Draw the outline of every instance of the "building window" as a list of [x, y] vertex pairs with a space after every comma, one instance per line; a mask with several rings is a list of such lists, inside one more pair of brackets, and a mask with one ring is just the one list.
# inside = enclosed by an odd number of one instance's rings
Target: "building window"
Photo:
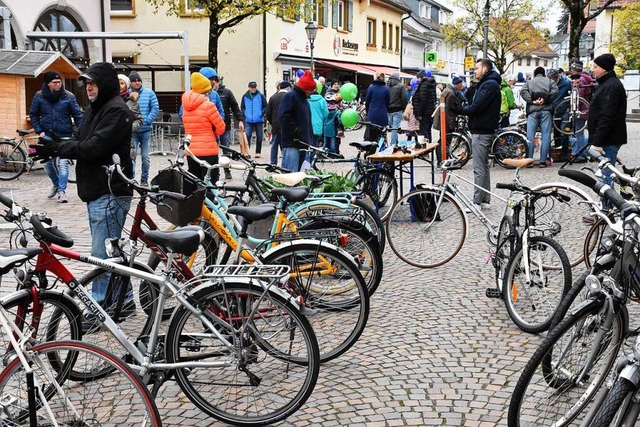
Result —
[[419, 5], [419, 16], [425, 18], [427, 18], [429, 15], [429, 7], [426, 3], [422, 3], [422, 1]]
[[205, 9], [205, 0], [183, 0], [183, 9], [185, 15], [198, 14], [202, 14]]
[[544, 66], [547, 67], [548, 65], [548, 60], [544, 60]]
[[326, 26], [327, 24], [327, 18], [325, 14], [325, 1], [329, 1], [327, 0], [317, 0], [317, 5], [315, 14], [316, 16], [315, 22], [316, 22], [321, 26]]
[[338, 0], [337, 4], [338, 10], [338, 29], [343, 31], [346, 27], [346, 22], [345, 4], [344, 0]]
[[539, 66], [540, 65], [540, 61], [537, 57], [535, 60], [535, 66]]
[[134, 14], [135, 10], [135, 0], [110, 0], [110, 10], [112, 14], [117, 15], [130, 15]]
[[529, 57], [527, 57], [527, 61], [526, 65], [529, 66], [531, 66], [531, 58]]
[[368, 18], [367, 21], [367, 46], [372, 47], [376, 47], [376, 20], [372, 18]]
[[398, 26], [396, 26], [395, 40], [396, 46], [395, 52], [398, 53], [399, 53], [400, 45], [400, 27]]
[[[87, 41], [83, 39], [33, 39], [35, 50], [50, 51], [57, 51], [63, 54], [82, 70], [88, 66], [89, 62], [89, 51]], [[55, 10], [51, 10], [41, 15], [36, 24], [33, 31], [44, 32], [60, 31], [67, 32], [80, 32], [85, 31], [72, 16], [62, 11]]]
[[384, 51], [387, 47], [387, 24], [384, 20], [382, 23], [382, 48]]
[[437, 23], [439, 23], [439, 9], [435, 7], [430, 7], [430, 19]]
[[393, 50], [393, 25], [392, 23], [388, 23], [388, 48], [391, 53]]
[[518, 61], [518, 66], [522, 66], [522, 58], [519, 58]]

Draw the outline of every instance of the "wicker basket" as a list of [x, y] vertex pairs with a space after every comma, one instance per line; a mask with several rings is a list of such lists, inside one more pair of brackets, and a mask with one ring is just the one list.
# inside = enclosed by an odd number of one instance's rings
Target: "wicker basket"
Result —
[[196, 220], [201, 214], [202, 207], [206, 191], [206, 186], [194, 177], [189, 174], [174, 168], [169, 168], [160, 171], [156, 177], [151, 181], [151, 185], [156, 185], [162, 190], [183, 194], [188, 197], [183, 201], [178, 201], [166, 198], [157, 206], [158, 215], [167, 221], [177, 226], [184, 226]]

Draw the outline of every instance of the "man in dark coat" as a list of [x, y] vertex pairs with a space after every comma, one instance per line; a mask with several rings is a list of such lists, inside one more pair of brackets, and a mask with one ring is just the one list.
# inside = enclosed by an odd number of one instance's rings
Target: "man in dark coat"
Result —
[[[612, 54], [607, 53], [596, 57], [592, 62], [592, 72], [598, 84], [591, 101], [589, 112], [588, 130], [589, 134], [589, 142], [592, 146], [599, 147], [607, 158], [615, 165], [618, 151], [622, 145], [627, 143], [626, 113], [627, 105], [626, 92], [623, 85], [618, 78], [614, 70], [616, 59]], [[612, 185], [611, 171], [604, 171], [602, 181], [608, 185]], [[594, 217], [588, 217], [592, 222]]]
[[[365, 105], [368, 121], [379, 126], [388, 126], [388, 110], [390, 102], [390, 93], [385, 81], [385, 74], [381, 72], [377, 72], [375, 81], [368, 87], [365, 99]], [[369, 126], [368, 131], [369, 135], [368, 141], [378, 142], [381, 132], [378, 127]]]
[[[469, 116], [469, 128], [472, 138], [472, 143], [474, 178], [474, 183], [487, 191], [491, 190], [490, 180], [489, 155], [492, 140], [500, 118], [501, 94], [500, 88], [501, 84], [501, 77], [493, 68], [493, 63], [487, 59], [481, 59], [476, 62], [474, 73], [479, 82], [471, 104], [462, 108], [459, 113]], [[474, 188], [473, 202], [478, 207], [486, 209], [490, 208], [490, 193]]]
[[[238, 123], [238, 129], [240, 132], [244, 132], [243, 114], [232, 91], [222, 84], [218, 86], [217, 92], [220, 98], [223, 108], [223, 117], [226, 126], [225, 131], [220, 137], [220, 145], [222, 146], [229, 147], [231, 143], [230, 139], [231, 121], [231, 112]], [[225, 175], [225, 179], [231, 179], [232, 177], [229, 168], [225, 168], [224, 171]], [[215, 81], [218, 77], [218, 75], [211, 79]]]
[[300, 149], [306, 147], [295, 140], [310, 144], [313, 142], [313, 133], [311, 119], [311, 112], [307, 99], [316, 91], [317, 87], [310, 70], [306, 70], [293, 89], [284, 95], [280, 103], [278, 114], [280, 123], [281, 137], [281, 144], [283, 152], [282, 159], [282, 167], [295, 172], [299, 171], [304, 160], [304, 156], [300, 154]]
[[278, 86], [279, 90], [275, 94], [271, 96], [267, 104], [265, 115], [266, 120], [271, 126], [271, 132], [272, 138], [271, 143], [270, 164], [277, 165], [278, 156], [280, 144], [281, 127], [279, 117], [277, 113], [282, 99], [285, 95], [285, 94], [291, 90], [291, 83], [287, 81], [283, 81]]
[[[388, 109], [389, 113], [389, 126], [392, 128], [396, 128], [400, 127], [402, 120], [402, 115], [408, 102], [408, 92], [404, 85], [401, 81], [398, 73], [395, 73], [389, 76], [388, 84], [390, 95], [390, 101]], [[392, 130], [391, 133], [390, 144], [394, 146], [398, 144], [398, 130]]]
[[431, 129], [433, 124], [433, 114], [435, 110], [437, 102], [436, 82], [432, 75], [431, 71], [421, 70], [416, 76], [420, 83], [412, 99], [414, 115], [418, 120], [420, 124], [420, 134], [424, 136], [428, 141], [432, 141]]
[[[120, 238], [123, 226], [131, 203], [132, 189], [116, 173], [110, 183], [103, 167], [112, 164], [113, 153], [120, 157], [120, 164], [126, 176], [132, 178], [133, 174], [132, 160], [130, 155], [133, 117], [130, 109], [119, 95], [120, 91], [117, 72], [111, 63], [101, 62], [93, 65], [77, 78], [84, 83], [90, 106], [87, 110], [78, 131], [78, 139], [58, 142], [53, 141], [35, 146], [34, 159], [46, 159], [57, 156], [73, 159], [77, 159], [76, 171], [78, 195], [87, 205], [92, 244], [91, 254], [95, 257], [106, 259], [105, 239], [110, 238]], [[94, 299], [106, 308], [114, 301], [110, 301], [111, 295], [106, 294], [109, 277], [106, 276], [93, 282], [92, 291]], [[127, 293], [127, 300], [122, 308], [122, 314], [126, 316], [134, 313], [136, 308], [130, 287]], [[91, 313], [87, 313], [83, 327], [84, 331], [94, 330], [100, 323]]]

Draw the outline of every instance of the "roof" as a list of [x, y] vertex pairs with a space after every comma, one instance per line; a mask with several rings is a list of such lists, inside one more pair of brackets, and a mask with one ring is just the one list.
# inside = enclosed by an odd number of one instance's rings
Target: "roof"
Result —
[[80, 70], [67, 58], [59, 52], [51, 51], [6, 50], [0, 50], [0, 74], [5, 74], [20, 75], [32, 77], [36, 77], [45, 72], [52, 70], [59, 72], [64, 78], [74, 78], [80, 75]]
[[[608, 6], [607, 5], [607, 9], [621, 8], [622, 7], [629, 5], [633, 3], [638, 0], [616, 0]], [[598, 0], [597, 3], [597, 7], [599, 8], [603, 6], [606, 2], [605, 0]]]
[[411, 10], [407, 4], [402, 0], [372, 0], [374, 1], [388, 7], [395, 8], [400, 10], [404, 13], [409, 13], [412, 11]]

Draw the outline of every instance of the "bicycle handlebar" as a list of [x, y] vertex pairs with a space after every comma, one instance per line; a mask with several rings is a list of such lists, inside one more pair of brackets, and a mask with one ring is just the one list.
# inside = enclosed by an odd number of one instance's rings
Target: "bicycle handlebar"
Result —
[[124, 181], [133, 188], [140, 194], [147, 195], [155, 202], [160, 202], [162, 198], [172, 199], [178, 201], [183, 201], [188, 197], [183, 194], [167, 191], [159, 189], [158, 186], [147, 187], [141, 186], [133, 179], [126, 176], [122, 170], [120, 163], [120, 157], [116, 154], [112, 154], [112, 160], [113, 164], [107, 167], [108, 174], [111, 175], [115, 171], [121, 178]]
[[[266, 163], [259, 163], [251, 159], [239, 152], [229, 147], [221, 146], [220, 148], [228, 154], [230, 154], [230, 160], [240, 161], [244, 163], [250, 168], [256, 167], [263, 168], [268, 172], [290, 173], [290, 170], [279, 166]], [[247, 169], [247, 167], [242, 167], [242, 169]]]
[[610, 160], [592, 147], [588, 148], [588, 155], [597, 160], [599, 164], [598, 167], [602, 169], [606, 169], [613, 173], [617, 177], [622, 180], [630, 184], [635, 187], [640, 183], [640, 179], [634, 177], [617, 169], [611, 162]]

